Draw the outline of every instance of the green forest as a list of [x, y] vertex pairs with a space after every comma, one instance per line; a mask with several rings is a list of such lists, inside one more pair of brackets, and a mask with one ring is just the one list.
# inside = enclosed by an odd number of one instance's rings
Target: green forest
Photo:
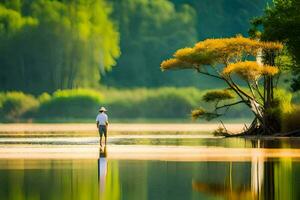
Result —
[[149, 0], [125, 0], [121, 2], [117, 0], [112, 0], [114, 8], [113, 18], [119, 26], [121, 55], [115, 68], [104, 76], [103, 83], [109, 86], [121, 87], [134, 87], [141, 86], [148, 87], [171, 86], [196, 86], [202, 88], [213, 88], [222, 84], [206, 79], [199, 80], [199, 77], [194, 73], [189, 71], [185, 72], [170, 72], [173, 74], [164, 74], [157, 68], [161, 61], [169, 57], [176, 49], [189, 46], [201, 39], [212, 37], [224, 37], [233, 36], [239, 33], [246, 35], [249, 28], [249, 20], [256, 16], [261, 15], [268, 1], [266, 0], [229, 0], [217, 0], [212, 3], [208, 0], [174, 0], [170, 1], [162, 0], [153, 1]]
[[194, 0], [159, 0], [155, 1], [147, 0], [103, 0], [97, 1], [59, 0], [55, 1], [45, 0], [1, 0], [0, 9], [1, 20], [0, 39], [1, 63], [0, 86], [1, 90], [19, 90], [39, 95], [43, 92], [53, 92], [58, 89], [66, 89], [82, 87], [96, 87], [100, 84], [117, 87], [148, 87], [171, 86], [198, 86], [204, 88], [213, 88], [218, 83], [202, 81], [192, 72], [174, 72], [170, 75], [161, 73], [159, 68], [160, 62], [170, 56], [174, 50], [190, 45], [203, 38], [233, 36], [239, 33], [246, 35], [249, 27], [249, 21], [252, 17], [261, 15], [266, 4], [266, 0], [234, 0], [229, 4], [223, 0], [216, 1], [212, 4], [209, 0], [200, 1]]
[[[202, 100], [205, 91], [224, 86], [222, 82], [204, 77], [200, 78], [196, 72], [190, 70], [162, 73], [160, 67], [161, 62], [170, 57], [178, 49], [191, 46], [197, 42], [208, 38], [233, 37], [240, 34], [246, 37], [258, 37], [266, 41], [281, 41], [285, 46], [283, 53], [278, 59], [285, 68], [279, 80], [282, 88], [292, 102], [300, 102], [297, 91], [300, 87], [299, 53], [300, 35], [299, 12], [300, 4], [295, 0], [218, 0], [214, 1], [204, 0], [97, 0], [0, 0], [0, 105], [1, 121], [13, 121], [21, 119], [42, 118], [93, 118], [100, 104], [107, 106], [111, 111], [112, 117], [119, 118], [172, 118], [181, 119], [190, 117], [190, 113]], [[251, 118], [251, 113], [243, 112], [243, 107], [231, 110], [230, 118]], [[127, 114], [138, 107], [138, 112]]]

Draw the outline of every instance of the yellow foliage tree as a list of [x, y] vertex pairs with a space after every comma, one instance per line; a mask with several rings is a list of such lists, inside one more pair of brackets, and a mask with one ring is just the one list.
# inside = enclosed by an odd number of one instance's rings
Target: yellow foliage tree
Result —
[[[272, 42], [264, 42], [239, 36], [231, 38], [209, 39], [196, 43], [194, 47], [179, 49], [174, 53], [173, 58], [161, 62], [161, 70], [190, 69], [194, 69], [200, 74], [209, 76], [223, 81], [228, 87], [223, 91], [218, 91], [207, 93], [202, 100], [209, 102], [214, 101], [216, 106], [212, 112], [208, 112], [200, 108], [193, 111], [191, 115], [195, 118], [204, 117], [209, 119], [221, 116], [232, 106], [242, 103], [248, 106], [254, 114], [255, 118], [251, 125], [245, 133], [250, 134], [261, 134], [259, 133], [270, 134], [279, 131], [279, 127], [274, 122], [274, 116], [270, 115], [270, 111], [274, 106], [275, 102], [273, 94], [274, 87], [273, 78], [279, 71], [278, 67], [274, 65], [275, 56], [280, 52], [283, 47], [282, 43]], [[228, 89], [239, 98], [239, 101], [226, 104], [220, 104], [221, 101], [231, 99], [232, 94], [228, 93]], [[247, 84], [248, 88], [241, 87], [238, 83], [237, 79], [241, 79]]]

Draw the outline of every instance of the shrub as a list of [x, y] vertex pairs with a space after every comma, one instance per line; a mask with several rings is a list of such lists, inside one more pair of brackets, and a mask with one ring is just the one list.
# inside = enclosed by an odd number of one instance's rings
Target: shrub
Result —
[[[104, 106], [108, 108], [108, 113], [111, 119], [125, 119], [129, 118], [133, 119], [138, 118], [177, 119], [190, 118], [192, 110], [200, 106], [206, 109], [210, 109], [211, 103], [203, 102], [203, 95], [207, 91], [201, 91], [195, 88], [183, 88], [166, 87], [151, 89], [143, 88], [122, 90], [114, 89], [101, 89], [101, 92], [95, 90], [87, 89], [59, 90], [52, 94], [44, 93], [35, 99], [33, 96], [27, 95], [21, 93], [23, 100], [19, 100], [19, 104], [11, 100], [10, 93], [0, 93], [0, 108], [2, 119], [11, 120], [19, 118], [32, 117], [38, 119], [54, 118], [59, 119], [85, 118], [90, 119], [95, 117], [100, 106]], [[230, 109], [225, 118], [241, 118], [252, 117], [251, 113], [246, 113], [245, 109], [242, 105], [238, 105], [237, 107]], [[13, 102], [14, 106], [9, 107], [9, 102]], [[3, 110], [1, 104], [6, 106]], [[20, 92], [18, 95], [14, 94], [14, 96], [20, 96]], [[17, 108], [17, 106], [22, 107], [22, 109]]]
[[185, 118], [189, 115], [191, 111], [195, 106], [195, 104], [193, 104], [193, 101], [189, 99], [189, 97], [182, 94], [166, 90], [167, 91], [160, 91], [155, 94], [150, 95], [149, 97], [140, 102], [137, 106], [139, 106], [142, 110], [143, 108], [142, 113], [144, 117], [151, 118]]
[[9, 92], [5, 93], [1, 93], [0, 98], [0, 111], [2, 120], [10, 121], [14, 121], [17, 120], [23, 116], [28, 112], [32, 112], [34, 110], [38, 107], [39, 103], [33, 96], [19, 92]]
[[122, 90], [108, 90], [105, 92], [107, 99], [106, 106], [108, 107], [110, 116], [114, 118], [185, 118], [189, 115], [191, 111], [200, 101], [202, 97], [202, 93], [198, 90], [194, 88], [182, 88], [164, 87], [166, 88], [150, 89], [144, 89]]
[[295, 130], [300, 129], [300, 120], [299, 122], [300, 116], [300, 106], [293, 103], [296, 102], [296, 101], [298, 97], [294, 95], [290, 92], [286, 90], [282, 89], [276, 89], [275, 92], [275, 104], [271, 110], [269, 111], [271, 115], [272, 119], [274, 123], [278, 124], [280, 127], [281, 132], [287, 132]]
[[38, 116], [40, 118], [46, 118], [50, 117], [61, 118], [88, 118], [95, 115], [100, 106], [103, 102], [103, 95], [99, 92], [94, 90], [88, 89], [75, 89], [71, 90], [59, 90], [53, 93], [51, 97], [46, 93], [42, 94], [39, 98], [41, 105], [39, 109]]
[[[203, 96], [207, 91], [201, 91], [193, 87], [185, 88], [163, 87], [164, 88], [149, 89], [143, 88], [127, 90], [105, 89], [103, 91], [106, 97], [105, 106], [107, 106], [109, 110], [109, 114], [111, 118], [173, 118], [182, 119], [191, 117], [191, 111], [200, 106], [208, 110], [212, 105], [202, 100]], [[245, 107], [239, 105], [229, 110], [225, 117], [234, 118], [238, 117], [241, 118], [248, 118], [253, 117], [251, 113], [245, 112]]]
[[273, 91], [275, 92], [274, 94], [275, 98], [271, 108], [270, 107], [267, 111], [266, 109], [268, 120], [271, 121], [273, 123], [277, 130], [283, 130], [283, 125], [284, 115], [292, 111], [292, 102], [291, 104], [292, 98], [292, 93], [284, 89], [280, 88]]
[[292, 93], [286, 90], [282, 89], [276, 89], [275, 92], [275, 100], [277, 100], [279, 108], [282, 113], [286, 113], [292, 111], [292, 97], [293, 97]]
[[49, 94], [45, 92], [43, 93], [38, 97], [38, 101], [42, 104], [47, 102], [51, 100], [51, 95], [49, 95]]
[[283, 114], [282, 125], [282, 132], [287, 132], [295, 130], [300, 130], [300, 120], [299, 122], [300, 116], [300, 107], [299, 105], [295, 106], [297, 105], [293, 106], [293, 107], [292, 111], [288, 112]]
[[300, 104], [300, 91], [295, 92], [293, 93], [292, 102], [294, 104]]

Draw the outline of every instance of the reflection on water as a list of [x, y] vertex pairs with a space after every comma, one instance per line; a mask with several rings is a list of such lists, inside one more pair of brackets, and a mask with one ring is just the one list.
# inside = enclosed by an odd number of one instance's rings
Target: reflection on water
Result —
[[[7, 152], [6, 156], [0, 153], [0, 199], [15, 200], [35, 200], [39, 199], [48, 200], [67, 200], [71, 199], [78, 200], [92, 199], [111, 200], [144, 200], [161, 199], [165, 200], [198, 199], [207, 199], [211, 200], [218, 199], [241, 199], [245, 200], [256, 199], [268, 200], [273, 199], [283, 200], [294, 199], [300, 199], [300, 192], [298, 188], [300, 181], [300, 162], [297, 147], [300, 143], [296, 139], [291, 142], [285, 139], [281, 140], [237, 140], [215, 139], [211, 147], [206, 139], [197, 138], [198, 142], [209, 146], [207, 151], [202, 145], [185, 147], [181, 144], [187, 141], [178, 139], [178, 146], [160, 146], [165, 142], [174, 143], [165, 139], [157, 145], [145, 146], [136, 140], [139, 145], [124, 146], [112, 145], [101, 149], [96, 145], [86, 148], [75, 146], [70, 150], [70, 145], [61, 147], [63, 156], [58, 157], [51, 155], [47, 158], [49, 152], [59, 148], [55, 146], [26, 146], [18, 149], [17, 145], [12, 147], [9, 145], [0, 147], [3, 152]], [[33, 149], [27, 152], [34, 154], [42, 147], [50, 149], [44, 152], [33, 160], [23, 156], [18, 156], [14, 149], [20, 150]], [[97, 149], [97, 156], [90, 155], [89, 159], [84, 159], [83, 153], [78, 157], [70, 155], [74, 148], [83, 149], [88, 153], [87, 149]], [[191, 159], [180, 159], [184, 156], [193, 151]], [[247, 159], [235, 159], [237, 155], [247, 155]], [[224, 157], [215, 159], [216, 154], [223, 153]], [[164, 159], [169, 151], [173, 159]], [[242, 147], [246, 147], [246, 153], [235, 154], [239, 151], [243, 151]], [[79, 154], [79, 149], [72, 154]], [[13, 156], [9, 157], [11, 151]], [[265, 150], [261, 148], [270, 148]]]
[[[256, 163], [206, 162], [197, 163], [152, 161], [112, 161], [110, 166], [113, 173], [107, 174], [107, 181], [110, 180], [110, 185], [106, 184], [106, 188], [101, 199], [120, 199], [111, 197], [115, 191], [116, 197], [120, 195], [121, 199], [234, 199], [294, 199], [299, 199], [300, 193], [297, 189], [297, 180], [300, 177], [291, 177], [292, 173], [299, 173], [300, 167], [299, 163], [294, 163], [290, 160], [279, 160], [275, 161], [269, 161], [261, 163], [260, 168], [256, 168]], [[115, 171], [116, 175], [112, 176]], [[292, 170], [293, 165], [294, 171]]]
[[107, 148], [106, 146], [103, 148], [99, 148], [98, 168], [98, 177], [99, 191], [99, 195], [100, 199], [105, 199], [105, 193], [109, 193], [107, 192], [105, 192], [106, 187], [107, 173], [108, 164], [107, 157]]
[[[233, 181], [234, 176], [238, 175], [232, 167], [234, 163], [229, 163], [229, 170], [228, 174], [224, 178], [226, 184], [218, 183], [209, 183], [202, 181], [197, 180], [193, 181], [192, 188], [196, 191], [225, 199], [245, 199], [267, 199], [265, 200], [274, 199], [298, 199], [300, 196], [300, 192], [297, 191], [297, 185], [298, 185], [295, 181], [300, 178], [294, 178], [291, 176], [293, 172], [292, 167], [292, 160], [288, 159], [283, 160], [262, 162], [260, 161], [255, 161], [251, 163], [251, 168], [250, 179], [243, 183], [238, 183]], [[294, 167], [299, 171], [299, 163], [294, 163]]]

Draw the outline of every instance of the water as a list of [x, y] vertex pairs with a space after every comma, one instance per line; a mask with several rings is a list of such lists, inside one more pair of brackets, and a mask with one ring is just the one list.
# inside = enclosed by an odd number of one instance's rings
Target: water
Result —
[[206, 135], [171, 135], [115, 136], [111, 137], [107, 146], [100, 151], [97, 136], [86, 134], [75, 134], [70, 136], [66, 134], [29, 134], [25, 135], [1, 134], [0, 139], [0, 199], [11, 200], [47, 200], [92, 199], [113, 200], [117, 199], [132, 200], [150, 200], [215, 199], [284, 199], [300, 199], [300, 192], [298, 188], [300, 184], [300, 140], [296, 138], [288, 139], [251, 139], [232, 138], [228, 139]]

